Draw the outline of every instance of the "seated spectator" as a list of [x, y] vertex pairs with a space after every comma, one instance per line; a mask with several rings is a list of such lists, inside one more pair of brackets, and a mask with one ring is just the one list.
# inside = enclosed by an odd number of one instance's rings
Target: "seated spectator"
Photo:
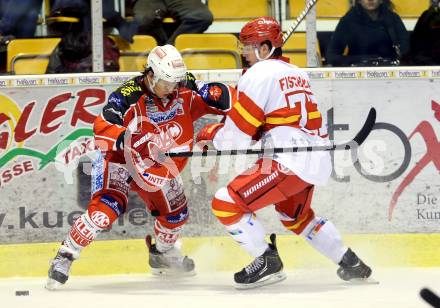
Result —
[[422, 13], [418, 20], [410, 39], [410, 43], [409, 64], [416, 65], [440, 65], [440, 0], [431, 0], [431, 7]]
[[[61, 41], [52, 53], [49, 59], [49, 64], [46, 73], [76, 73], [93, 72], [91, 29], [90, 0], [57, 0], [53, 3], [51, 16], [77, 17], [80, 22], [64, 23], [60, 25], [51, 26], [57, 28], [61, 37]], [[119, 59], [120, 53], [114, 41], [109, 36], [104, 36], [103, 40], [104, 62], [104, 71], [119, 71]], [[112, 9], [113, 0], [103, 0], [103, 17], [113, 25], [121, 26], [122, 17]], [[124, 32], [120, 30], [120, 35], [128, 41], [132, 41], [133, 31]]]
[[390, 0], [356, 0], [354, 7], [350, 9], [346, 15], [341, 18], [332, 37], [327, 50], [327, 62], [333, 66], [381, 66], [398, 65], [402, 54], [407, 53], [409, 46], [409, 37], [406, 29], [400, 17], [392, 11], [392, 4]]
[[[93, 63], [91, 47], [91, 37], [90, 32], [78, 31], [72, 31], [67, 33], [62, 37], [61, 41], [52, 53], [49, 59], [49, 63], [46, 72], [47, 74], [62, 73], [78, 73], [93, 72]], [[120, 53], [112, 39], [105, 35], [103, 39], [104, 59], [104, 71], [119, 71], [119, 59]]]
[[17, 1], [11, 0], [0, 0], [0, 36], [6, 36], [10, 35], [16, 38], [30, 38], [34, 37], [39, 13], [41, 9], [42, 0], [21, 0], [18, 6]]
[[[202, 33], [212, 24], [213, 16], [206, 5], [199, 0], [138, 0], [134, 6], [134, 16], [139, 24], [139, 33], [154, 36], [159, 45], [170, 44], [174, 44], [175, 39], [179, 34], [188, 33]], [[178, 25], [175, 31], [169, 37], [163, 25], [163, 19], [166, 17], [172, 17], [177, 21]]]
[[[91, 5], [90, 0], [54, 0], [51, 6], [51, 16], [60, 16], [79, 17], [82, 29], [87, 32], [91, 32], [91, 12], [90, 14]], [[108, 33], [112, 27], [117, 29], [121, 37], [131, 43], [133, 42], [133, 37], [137, 32], [138, 25], [136, 21], [129, 22], [122, 18], [119, 12], [115, 11], [114, 6], [114, 0], [103, 0], [103, 17], [105, 21], [104, 26]]]
[[17, 5], [17, 1], [11, 0], [0, 0], [0, 73], [5, 72], [6, 70], [6, 46], [9, 41], [15, 38], [32, 38], [35, 34], [37, 24], [38, 14], [41, 10], [42, 0], [21, 0], [19, 5]]

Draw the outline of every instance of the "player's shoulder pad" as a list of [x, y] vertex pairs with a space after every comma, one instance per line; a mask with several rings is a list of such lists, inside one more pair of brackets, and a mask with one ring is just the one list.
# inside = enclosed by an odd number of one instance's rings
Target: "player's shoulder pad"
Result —
[[232, 104], [232, 95], [230, 87], [225, 84], [218, 82], [211, 82], [205, 84], [199, 91], [199, 93], [207, 104], [210, 106], [223, 111], [230, 111]]
[[125, 100], [130, 104], [134, 103], [138, 101], [139, 97], [143, 95], [143, 91], [140, 85], [141, 80], [140, 77], [136, 77], [127, 81], [118, 88], [113, 93], [117, 94], [121, 99]]

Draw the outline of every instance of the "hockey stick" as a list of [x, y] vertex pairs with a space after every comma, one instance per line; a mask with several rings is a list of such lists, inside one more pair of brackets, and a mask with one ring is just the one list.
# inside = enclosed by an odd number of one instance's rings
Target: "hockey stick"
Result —
[[369, 112], [366, 120], [363, 126], [353, 139], [347, 142], [340, 144], [332, 144], [324, 146], [295, 147], [287, 148], [277, 148], [255, 149], [233, 150], [221, 151], [213, 150], [194, 152], [189, 151], [187, 152], [170, 152], [164, 154], [170, 157], [192, 157], [209, 156], [232, 155], [243, 155], [266, 154], [278, 153], [301, 152], [324, 151], [344, 150], [348, 150], [361, 145], [366, 139], [374, 127], [376, 119], [376, 110], [372, 107]]
[[433, 307], [436, 308], [436, 307], [440, 307], [440, 297], [439, 297], [433, 292], [430, 289], [424, 288], [420, 290], [420, 296], [428, 303]]
[[298, 27], [299, 25], [307, 15], [312, 8], [317, 2], [319, 0], [310, 0], [310, 1], [306, 3], [304, 10], [298, 15], [294, 22], [294, 23], [283, 36], [283, 45], [295, 31]]

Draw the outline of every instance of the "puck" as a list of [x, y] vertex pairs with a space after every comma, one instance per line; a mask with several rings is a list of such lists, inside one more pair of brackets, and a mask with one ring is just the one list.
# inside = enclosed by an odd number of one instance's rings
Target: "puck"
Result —
[[15, 291], [15, 295], [18, 296], [29, 296], [29, 290], [23, 290], [19, 291]]

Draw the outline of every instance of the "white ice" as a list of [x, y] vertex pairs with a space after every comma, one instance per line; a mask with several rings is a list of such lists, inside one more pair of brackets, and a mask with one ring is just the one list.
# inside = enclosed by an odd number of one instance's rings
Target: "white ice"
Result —
[[[340, 281], [337, 277], [333, 269], [317, 269], [291, 271], [287, 272], [288, 279], [280, 283], [256, 289], [240, 291], [234, 289], [233, 284], [232, 273], [226, 272], [209, 273], [203, 272], [194, 277], [179, 279], [166, 279], [149, 275], [97, 276], [71, 277], [64, 287], [56, 291], [49, 291], [44, 289], [45, 278], [16, 278], [0, 279], [0, 307], [5, 308], [61, 308], [90, 308], [95, 307], [116, 308], [139, 308], [143, 307], [160, 308], [170, 307], [175, 308], [199, 307], [208, 308], [262, 307], [267, 308], [279, 307], [304, 308], [330, 307], [369, 308], [394, 308], [431, 307], [419, 297], [420, 288], [427, 287], [440, 294], [440, 268], [397, 268], [375, 269], [373, 277], [381, 282], [377, 285], [354, 285]], [[16, 296], [14, 292], [29, 290], [29, 296]]]

